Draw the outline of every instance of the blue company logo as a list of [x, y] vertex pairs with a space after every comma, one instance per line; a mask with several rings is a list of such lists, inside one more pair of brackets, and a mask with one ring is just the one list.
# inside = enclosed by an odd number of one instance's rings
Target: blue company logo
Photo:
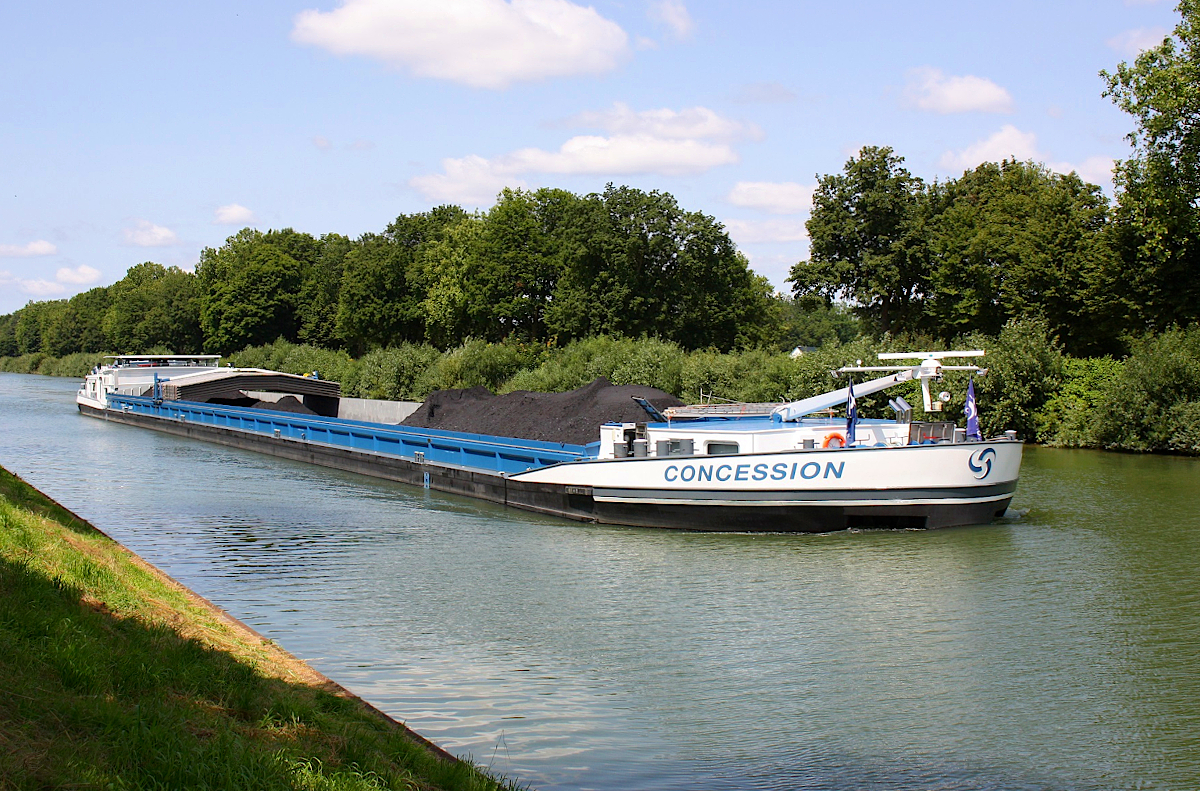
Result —
[[994, 460], [996, 453], [994, 449], [989, 447], [976, 452], [972, 454], [968, 461], [968, 466], [975, 475], [976, 479], [982, 480], [988, 476], [992, 470]]

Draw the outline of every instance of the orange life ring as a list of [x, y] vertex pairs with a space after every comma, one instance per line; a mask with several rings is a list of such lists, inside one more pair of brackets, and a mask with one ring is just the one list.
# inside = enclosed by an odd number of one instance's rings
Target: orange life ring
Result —
[[[835, 448], [844, 448], [846, 444], [845, 436], [838, 432], [831, 432], [825, 436], [821, 448], [830, 448], [831, 446]], [[833, 445], [834, 441], [838, 444]]]

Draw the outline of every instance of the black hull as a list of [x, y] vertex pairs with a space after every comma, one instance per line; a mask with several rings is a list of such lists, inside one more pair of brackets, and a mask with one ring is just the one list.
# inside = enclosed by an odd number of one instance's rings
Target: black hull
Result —
[[817, 533], [854, 528], [930, 528], [988, 523], [1006, 511], [1012, 495], [985, 503], [953, 503], [928, 505], [792, 506], [692, 505], [595, 501], [589, 488], [513, 480], [502, 475], [472, 469], [419, 462], [393, 456], [299, 440], [79, 405], [80, 412], [91, 417], [303, 462], [484, 500], [514, 508], [586, 522], [699, 531]]

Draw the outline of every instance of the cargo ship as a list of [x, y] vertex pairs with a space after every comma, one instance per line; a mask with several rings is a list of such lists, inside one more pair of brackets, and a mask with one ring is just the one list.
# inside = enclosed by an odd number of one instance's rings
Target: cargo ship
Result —
[[[975, 365], [945, 365], [944, 358], [983, 356], [979, 351], [880, 354], [891, 365], [843, 367], [833, 375], [885, 374], [798, 401], [775, 404], [704, 403], [661, 410], [642, 398], [646, 419], [598, 424], [594, 442], [571, 444], [402, 425], [405, 414], [396, 403], [342, 398], [337, 382], [259, 369], [221, 367], [216, 355], [128, 355], [108, 358], [84, 379], [76, 399], [81, 414], [484, 500], [522, 509], [586, 522], [691, 530], [765, 532], [826, 532], [858, 527], [929, 528], [986, 523], [1005, 513], [1018, 484], [1023, 444], [1012, 431], [988, 439], [946, 420], [913, 420], [913, 408], [901, 397], [890, 399], [891, 419], [858, 418], [856, 400], [910, 381], [920, 383], [926, 413], [936, 419], [950, 393], [930, 390], [949, 371], [986, 372]], [[844, 405], [848, 415], [834, 418], [833, 410]], [[973, 409], [973, 388], [966, 405]]]

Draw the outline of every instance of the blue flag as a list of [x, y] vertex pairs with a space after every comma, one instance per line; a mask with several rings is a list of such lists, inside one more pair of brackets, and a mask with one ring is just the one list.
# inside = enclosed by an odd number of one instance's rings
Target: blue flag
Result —
[[848, 388], [847, 415], [846, 442], [847, 446], [852, 446], [855, 442], [855, 430], [858, 419], [856, 400], [853, 391], [853, 383], [851, 382]]
[[966, 420], [966, 431], [968, 440], [981, 440], [981, 435], [979, 427], [977, 405], [972, 375], [969, 384], [964, 409]]

